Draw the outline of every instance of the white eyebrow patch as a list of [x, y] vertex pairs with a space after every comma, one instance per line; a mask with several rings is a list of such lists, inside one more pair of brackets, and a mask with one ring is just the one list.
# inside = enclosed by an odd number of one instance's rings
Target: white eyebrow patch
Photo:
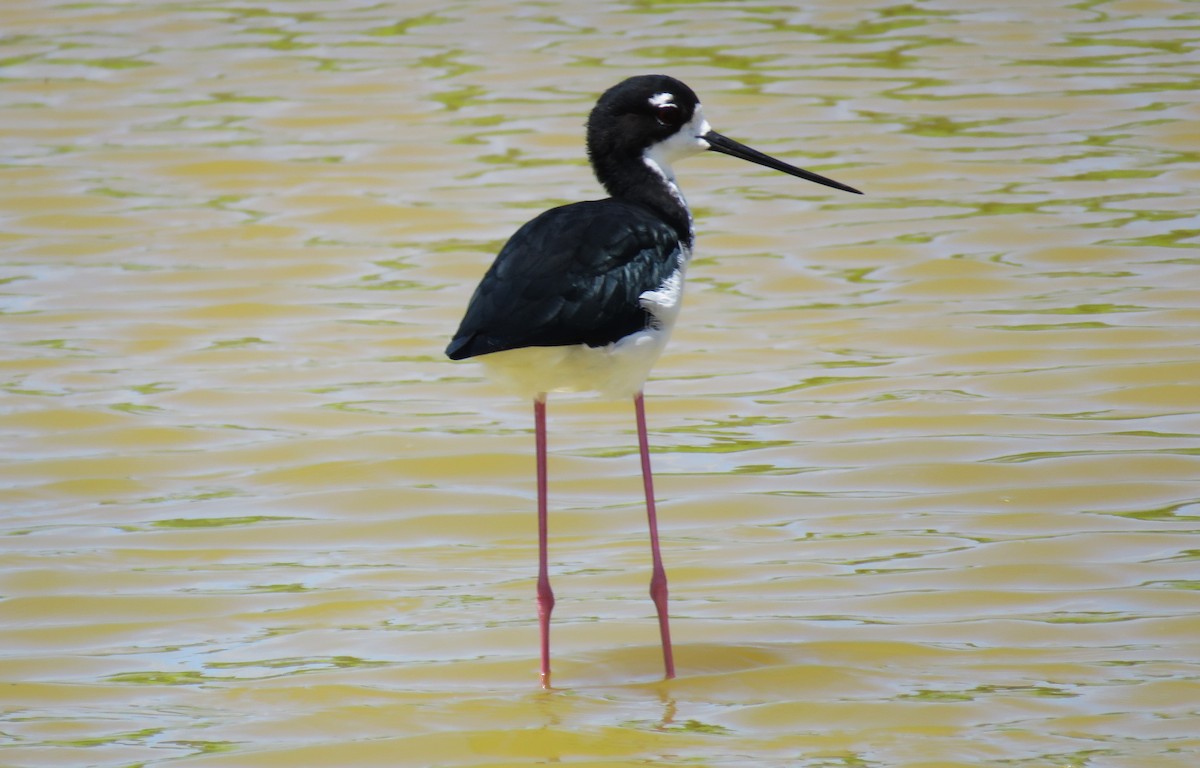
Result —
[[649, 103], [654, 106], [661, 106], [675, 103], [675, 97], [672, 93], [666, 92], [653, 95], [649, 100]]

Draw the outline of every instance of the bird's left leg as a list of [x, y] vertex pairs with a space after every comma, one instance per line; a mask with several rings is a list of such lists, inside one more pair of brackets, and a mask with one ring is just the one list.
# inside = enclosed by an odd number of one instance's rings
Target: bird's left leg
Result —
[[555, 601], [548, 574], [548, 543], [547, 466], [546, 414], [546, 401], [544, 393], [534, 400], [535, 422], [535, 438], [537, 470], [538, 516], [538, 562], [537, 599], [541, 652], [540, 680], [543, 688], [550, 689], [550, 646], [549, 642], [550, 620]]

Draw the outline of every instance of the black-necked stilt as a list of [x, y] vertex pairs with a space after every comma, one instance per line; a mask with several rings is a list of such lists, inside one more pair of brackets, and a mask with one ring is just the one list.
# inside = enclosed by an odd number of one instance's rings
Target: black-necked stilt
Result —
[[662, 74], [631, 77], [603, 93], [587, 122], [587, 152], [596, 176], [611, 197], [603, 200], [574, 203], [546, 211], [521, 227], [507, 242], [473, 294], [463, 321], [445, 353], [454, 360], [478, 356], [496, 378], [534, 400], [537, 466], [539, 558], [537, 598], [541, 645], [541, 683], [550, 686], [549, 623], [554, 601], [547, 570], [547, 485], [545, 407], [547, 393], [589, 391], [634, 398], [653, 565], [650, 593], [657, 610], [667, 678], [675, 677], [667, 608], [667, 581], [660, 555], [642, 387], [667, 340], [679, 312], [685, 270], [692, 252], [694, 233], [691, 215], [672, 171], [673, 162], [703, 150], [715, 151], [858, 195], [859, 190], [783, 162], [720, 135], [709, 127], [696, 94], [684, 83]]

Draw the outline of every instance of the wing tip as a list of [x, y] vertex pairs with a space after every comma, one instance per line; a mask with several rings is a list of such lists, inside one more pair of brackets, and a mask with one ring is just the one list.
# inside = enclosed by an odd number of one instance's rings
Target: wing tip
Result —
[[452, 360], [461, 360], [471, 357], [473, 353], [467, 348], [474, 337], [455, 337], [445, 349], [445, 355]]

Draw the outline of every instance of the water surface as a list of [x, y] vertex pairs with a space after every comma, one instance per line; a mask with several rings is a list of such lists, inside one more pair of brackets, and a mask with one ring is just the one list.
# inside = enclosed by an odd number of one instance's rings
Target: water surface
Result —
[[[1200, 361], [1196, 7], [1186, 2], [945, 2], [416, 4], [366, 1], [57, 3], [10, 0], [0, 12], [0, 419], [6, 459], [0, 467], [0, 764], [16, 766], [420, 766], [605, 765], [1191, 768], [1199, 751]], [[531, 412], [441, 352], [489, 259], [517, 225], [547, 206], [600, 195], [582, 156], [582, 122], [596, 95], [623, 76], [658, 70], [692, 84], [717, 130], [866, 191], [859, 199], [713, 155], [678, 168], [700, 230], [682, 322], [647, 391], [680, 678], [662, 682], [631, 407], [564, 397], [550, 401], [556, 691], [537, 690]]]

